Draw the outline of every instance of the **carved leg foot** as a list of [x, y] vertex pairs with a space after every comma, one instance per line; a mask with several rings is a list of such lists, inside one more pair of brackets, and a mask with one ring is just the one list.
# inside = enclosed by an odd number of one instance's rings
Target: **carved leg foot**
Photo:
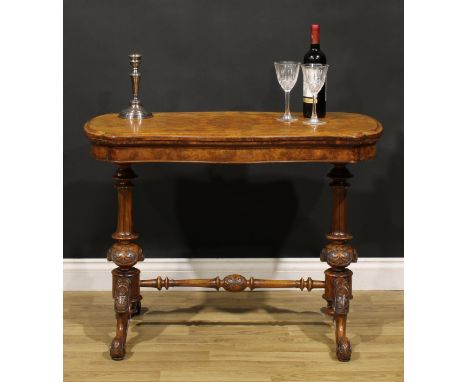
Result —
[[115, 309], [117, 323], [116, 328], [116, 335], [113, 340], [110, 347], [110, 355], [113, 360], [120, 360], [124, 358], [126, 351], [125, 347], [128, 327], [131, 313], [131, 279], [126, 276], [126, 271], [116, 268], [113, 272], [114, 286], [113, 290], [114, 300], [114, 311]]
[[347, 316], [349, 309], [349, 300], [351, 295], [350, 286], [346, 278], [337, 278], [334, 280], [335, 298], [334, 302], [335, 308], [335, 313], [334, 318], [335, 324], [336, 346], [336, 354], [339, 361], [344, 362], [349, 361], [351, 357], [351, 345], [349, 340], [346, 335], [346, 326]]
[[338, 360], [342, 362], [346, 362], [350, 360], [352, 351], [350, 342], [348, 338], [344, 337], [345, 338], [339, 338], [337, 341], [337, 346], [336, 355]]
[[117, 314], [117, 320], [116, 335], [113, 340], [110, 347], [110, 355], [113, 360], [121, 360], [124, 358], [126, 351], [125, 347], [128, 327], [129, 317], [129, 313], [123, 314]]

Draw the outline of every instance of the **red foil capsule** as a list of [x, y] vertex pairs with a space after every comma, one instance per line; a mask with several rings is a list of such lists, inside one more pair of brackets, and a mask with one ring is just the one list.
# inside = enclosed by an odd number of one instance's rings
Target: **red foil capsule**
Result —
[[320, 44], [320, 28], [319, 24], [312, 24], [311, 27], [311, 44]]

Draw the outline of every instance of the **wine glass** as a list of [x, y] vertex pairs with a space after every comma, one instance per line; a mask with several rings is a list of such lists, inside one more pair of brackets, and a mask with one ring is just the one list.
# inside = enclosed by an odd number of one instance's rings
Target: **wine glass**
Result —
[[323, 64], [301, 64], [302, 68], [304, 81], [305, 85], [308, 89], [313, 98], [312, 114], [310, 119], [303, 123], [314, 126], [327, 123], [324, 121], [320, 121], [317, 116], [316, 112], [317, 96], [319, 92], [323, 86], [325, 82], [329, 65]]
[[290, 112], [290, 92], [295, 85], [298, 77], [299, 69], [301, 64], [299, 62], [289, 61], [274, 62], [274, 64], [278, 81], [285, 93], [285, 111], [283, 116], [277, 119], [284, 122], [289, 122], [296, 121], [298, 118], [293, 117]]

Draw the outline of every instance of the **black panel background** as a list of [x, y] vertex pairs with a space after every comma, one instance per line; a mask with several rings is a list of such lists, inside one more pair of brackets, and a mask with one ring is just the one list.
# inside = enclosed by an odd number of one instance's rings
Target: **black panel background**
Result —
[[[403, 257], [403, 1], [337, 0], [304, 1], [296, 0], [65, 0], [64, 5], [64, 258], [102, 258], [112, 242], [110, 236], [115, 228], [116, 196], [111, 177], [114, 170], [112, 165], [92, 160], [82, 126], [93, 115], [118, 111], [126, 106], [129, 97], [128, 54], [135, 51], [143, 54], [142, 98], [145, 106], [154, 111], [249, 110], [282, 112], [283, 94], [276, 80], [272, 62], [279, 59], [301, 60], [308, 47], [309, 23], [321, 23], [322, 46], [331, 65], [328, 84], [328, 109], [369, 114], [383, 122], [385, 132], [379, 143], [377, 159], [350, 166], [353, 175], [349, 196], [349, 227], [361, 257]], [[319, 164], [241, 165], [229, 166], [165, 164], [147, 164], [133, 167], [140, 177], [135, 180], [134, 199], [135, 224], [146, 257], [317, 257], [329, 226], [331, 197], [326, 174], [330, 166]], [[301, 110], [301, 76], [292, 94], [292, 110]]]

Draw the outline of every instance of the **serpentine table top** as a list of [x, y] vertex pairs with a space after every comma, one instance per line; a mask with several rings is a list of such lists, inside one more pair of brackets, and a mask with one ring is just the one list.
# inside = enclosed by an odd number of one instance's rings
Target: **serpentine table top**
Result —
[[324, 120], [328, 123], [314, 127], [302, 123], [306, 120], [298, 115], [298, 121], [287, 123], [275, 120], [280, 114], [276, 112], [233, 112], [155, 112], [153, 118], [138, 120], [128, 120], [119, 118], [117, 114], [104, 114], [91, 119], [84, 125], [85, 132], [92, 144], [92, 153], [95, 159], [117, 163], [174, 162], [229, 163], [290, 162], [311, 162], [352, 163], [373, 158], [376, 152], [376, 143], [383, 130], [381, 124], [372, 117], [353, 113], [329, 112]]

